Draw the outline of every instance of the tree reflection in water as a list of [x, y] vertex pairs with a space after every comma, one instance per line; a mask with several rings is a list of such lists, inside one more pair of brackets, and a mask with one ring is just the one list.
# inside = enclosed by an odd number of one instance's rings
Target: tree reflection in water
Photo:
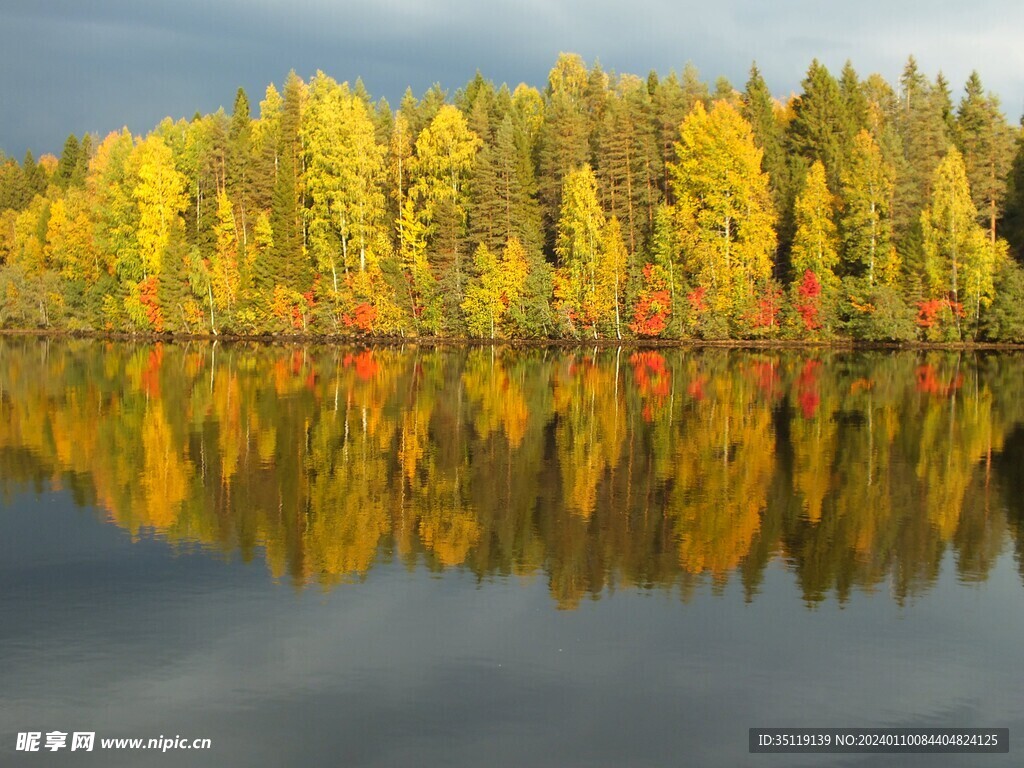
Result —
[[982, 581], [1006, 544], [1024, 551], [1024, 505], [1019, 470], [1024, 462], [1024, 359], [1017, 355], [956, 352], [862, 352], [662, 349], [356, 348], [189, 344], [140, 344], [13, 337], [0, 341], [0, 485], [6, 494], [27, 486], [64, 488], [136, 537], [148, 531], [177, 545], [265, 558], [274, 577], [326, 587], [366, 577], [376, 561], [397, 558], [411, 567], [468, 569], [482, 579], [513, 574], [545, 578], [560, 608], [617, 588], [677, 590], [685, 598], [703, 581], [717, 588], [737, 577], [752, 600], [768, 563], [780, 559], [794, 573], [809, 604], [887, 585], [899, 601], [933, 584], [945, 551], [951, 550], [961, 580]]

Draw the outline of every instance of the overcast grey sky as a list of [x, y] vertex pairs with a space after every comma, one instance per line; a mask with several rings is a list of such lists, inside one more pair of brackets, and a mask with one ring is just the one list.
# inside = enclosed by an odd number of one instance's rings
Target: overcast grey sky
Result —
[[957, 102], [969, 71], [977, 68], [987, 88], [1000, 95], [1007, 117], [1016, 122], [1024, 104], [1024, 4], [1010, 0], [906, 2], [899, 0], [778, 0], [719, 0], [697, 3], [668, 0], [573, 0], [566, 2], [535, 0], [364, 0], [358, 3], [328, 0], [9, 0], [0, 11], [0, 148], [9, 155], [59, 151], [68, 132], [104, 134], [123, 125], [144, 134], [165, 116], [179, 117], [231, 107], [236, 87], [245, 87], [255, 108], [269, 82], [280, 83], [292, 67], [306, 79], [319, 68], [341, 81], [361, 76], [374, 97], [384, 96], [394, 103], [408, 84], [419, 95], [436, 80], [452, 93], [480, 69], [490, 80], [542, 85], [559, 51], [578, 51], [589, 63], [598, 57], [605, 69], [644, 75], [652, 68], [663, 74], [692, 60], [709, 83], [722, 74], [741, 87], [755, 58], [776, 96], [796, 91], [811, 59], [817, 57], [836, 73], [849, 57], [862, 76], [878, 71], [893, 83], [910, 53], [930, 76], [941, 69], [952, 84]]

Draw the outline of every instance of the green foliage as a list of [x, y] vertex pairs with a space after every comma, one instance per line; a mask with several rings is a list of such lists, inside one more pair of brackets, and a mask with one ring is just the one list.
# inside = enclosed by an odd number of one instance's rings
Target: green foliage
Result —
[[916, 62], [911, 56], [901, 78], [900, 115], [898, 129], [903, 152], [898, 169], [893, 209], [894, 230], [901, 256], [910, 267], [920, 268], [913, 246], [915, 236], [912, 230], [917, 226], [920, 213], [930, 197], [935, 170], [945, 155], [953, 139], [951, 127], [947, 119], [949, 110], [948, 95], [939, 80], [932, 86], [918, 70]]
[[1007, 186], [1005, 200], [1005, 210], [1003, 226], [1003, 232], [1010, 246], [1013, 256], [1019, 263], [1024, 264], [1024, 129], [1018, 127], [1015, 132], [1016, 138], [1013, 158], [1007, 174]]
[[972, 72], [965, 86], [965, 94], [958, 108], [955, 135], [957, 146], [962, 153], [973, 202], [978, 211], [979, 221], [988, 227], [991, 239], [995, 240], [997, 221], [1002, 212], [1006, 190], [1005, 174], [1012, 158], [1014, 136], [999, 108], [999, 101], [994, 95], [986, 95], [977, 72]]
[[312, 270], [305, 251], [305, 229], [303, 216], [304, 182], [301, 137], [302, 116], [307, 96], [305, 83], [292, 71], [286, 79], [281, 104], [276, 146], [277, 162], [270, 209], [270, 220], [273, 233], [275, 273], [287, 290], [300, 292], [308, 289], [312, 281]]
[[830, 189], [837, 192], [844, 163], [845, 106], [841, 97], [838, 83], [825, 66], [814, 59], [802, 84], [803, 91], [793, 104], [793, 118], [787, 131], [796, 178], [802, 177], [806, 167], [815, 161], [822, 162], [827, 172]]
[[576, 54], [561, 54], [549, 75], [547, 98], [538, 140], [538, 195], [545, 218], [545, 225], [549, 234], [548, 242], [553, 242], [553, 235], [561, 207], [564, 182], [570, 173], [589, 163], [591, 131], [595, 128], [587, 111], [585, 96], [587, 84], [587, 72], [583, 60]]
[[452, 97], [437, 83], [418, 99], [408, 90], [396, 109], [372, 98], [359, 79], [351, 87], [319, 72], [307, 84], [292, 71], [280, 89], [268, 85], [255, 118], [245, 90], [235, 92], [232, 108], [184, 120], [165, 119], [147, 135], [68, 136], [59, 158], [26, 154], [20, 162], [0, 155], [0, 263], [7, 291], [1, 322], [11, 326], [114, 330], [532, 338], [642, 335], [663, 338], [845, 337], [870, 340], [1016, 338], [1017, 277], [1006, 256], [1024, 254], [1024, 144], [973, 73], [956, 110], [943, 76], [926, 77], [911, 58], [896, 89], [877, 74], [862, 80], [848, 61], [837, 81], [819, 61], [812, 62], [797, 98], [777, 100], [754, 65], [742, 93], [720, 76], [710, 89], [695, 67], [644, 77], [610, 72], [573, 54], [561, 54], [544, 87], [496, 85], [478, 73]]
[[784, 131], [776, 113], [776, 106], [766, 83], [755, 63], [751, 68], [750, 74], [742, 100], [741, 114], [750, 123], [755, 143], [763, 151], [762, 168], [768, 174], [773, 200], [776, 210], [781, 215], [789, 210], [791, 203], [791, 191], [790, 170], [786, 152]]
[[66, 141], [55, 173], [54, 180], [57, 185], [64, 189], [71, 185], [73, 181], [82, 182], [85, 178], [76, 178], [78, 171], [81, 167], [81, 148], [77, 136], [70, 134]]
[[982, 326], [982, 335], [986, 340], [1019, 343], [1024, 343], [1024, 267], [1010, 260], [1004, 260], [995, 278], [995, 297], [991, 304], [983, 313]]
[[845, 277], [842, 282], [843, 301], [839, 307], [845, 328], [851, 337], [868, 341], [886, 342], [895, 341], [910, 341], [916, 339], [918, 329], [914, 321], [915, 313], [904, 301], [899, 292], [889, 285], [872, 284], [863, 278]]
[[629, 253], [634, 255], [648, 238], [653, 220], [653, 210], [659, 199], [658, 180], [655, 170], [658, 160], [657, 138], [652, 121], [653, 106], [643, 81], [633, 76], [621, 76], [606, 101], [602, 123], [598, 130], [597, 142], [600, 161], [598, 172], [602, 205], [607, 215], [616, 217], [622, 224], [624, 242]]

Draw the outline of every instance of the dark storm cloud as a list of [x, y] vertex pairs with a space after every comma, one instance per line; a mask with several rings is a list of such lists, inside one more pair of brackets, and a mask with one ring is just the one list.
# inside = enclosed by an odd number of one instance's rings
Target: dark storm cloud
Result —
[[126, 124], [136, 133], [145, 132], [167, 114], [177, 117], [231, 106], [236, 87], [245, 86], [255, 107], [268, 81], [280, 82], [291, 67], [307, 78], [320, 68], [339, 79], [363, 78], [372, 93], [396, 101], [408, 84], [419, 94], [436, 80], [452, 93], [478, 70], [498, 82], [542, 84], [558, 51], [577, 51], [589, 61], [599, 58], [606, 69], [644, 74], [652, 68], [664, 73], [692, 61], [710, 83], [723, 74], [741, 87], [751, 60], [756, 59], [773, 91], [780, 96], [795, 91], [811, 59], [817, 57], [836, 72], [849, 57], [863, 76], [875, 70], [894, 82], [911, 52], [930, 76], [941, 69], [953, 85], [955, 99], [971, 69], [978, 69], [986, 86], [1000, 94], [1007, 112], [1015, 121], [1024, 99], [1024, 53], [1016, 41], [1024, 27], [1024, 7], [1001, 0], [966, 3], [905, 3], [877, 0], [840, 4], [806, 0], [777, 3], [730, 0], [700, 3], [599, 1], [562, 3], [497, 0], [493, 2], [387, 0], [383, 2], [196, 0], [79, 2], [44, 0], [0, 12], [0, 147], [9, 153], [58, 151], [68, 132], [94, 131], [102, 134]]

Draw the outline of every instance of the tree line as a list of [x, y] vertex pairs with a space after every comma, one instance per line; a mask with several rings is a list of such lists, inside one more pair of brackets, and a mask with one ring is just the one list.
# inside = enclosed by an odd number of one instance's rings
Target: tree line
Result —
[[148, 135], [69, 136], [60, 155], [0, 160], [0, 326], [149, 332], [515, 338], [746, 338], [964, 341], [1024, 341], [1024, 140], [973, 72], [957, 104], [942, 73], [931, 80], [910, 57], [895, 88], [876, 73], [862, 79], [848, 61], [837, 78], [817, 60], [810, 65], [798, 95], [776, 100], [754, 64], [742, 92], [721, 77], [710, 89], [692, 65], [666, 76], [609, 73], [573, 54], [561, 54], [544, 88], [496, 86], [479, 74], [451, 96], [437, 84], [417, 99], [409, 89], [396, 108], [320, 71], [306, 83], [292, 71], [280, 91], [271, 83], [254, 117], [247, 94], [239, 88], [232, 110], [162, 122]]

